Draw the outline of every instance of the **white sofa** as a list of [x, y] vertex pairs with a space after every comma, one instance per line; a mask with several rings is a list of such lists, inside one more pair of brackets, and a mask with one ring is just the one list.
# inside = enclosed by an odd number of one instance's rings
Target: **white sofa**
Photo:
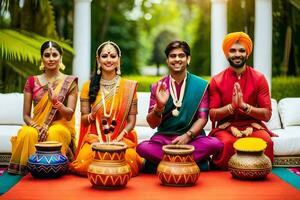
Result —
[[[300, 109], [300, 98], [285, 98], [278, 102], [272, 98], [272, 107], [273, 111], [271, 120], [267, 124], [268, 128], [280, 136], [278, 137], [273, 137], [274, 145], [274, 151], [275, 157], [274, 166], [300, 166], [300, 112], [297, 110]], [[22, 118], [23, 102], [23, 93], [9, 93], [7, 94], [0, 94], [0, 164], [7, 164], [10, 158], [11, 148], [10, 138], [12, 135], [16, 135], [19, 129], [24, 123]], [[146, 117], [148, 110], [150, 96], [150, 92], [138, 92], [138, 112], [135, 130], [137, 130], [139, 142], [150, 138], [156, 130], [151, 129], [147, 124]], [[76, 114], [76, 129], [78, 130], [80, 118], [80, 113], [79, 102], [78, 100], [75, 116]], [[211, 128], [211, 122], [208, 122], [204, 129], [208, 133]]]

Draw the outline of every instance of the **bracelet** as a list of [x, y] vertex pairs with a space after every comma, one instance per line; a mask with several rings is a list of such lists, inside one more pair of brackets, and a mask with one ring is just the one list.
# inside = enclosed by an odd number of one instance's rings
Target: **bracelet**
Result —
[[29, 126], [34, 127], [32, 128], [37, 128], [38, 126], [34, 121], [32, 124], [31, 122]]
[[230, 114], [234, 114], [234, 110], [231, 104], [228, 104], [227, 106], [227, 110], [228, 110]]
[[246, 111], [243, 111], [247, 114], [249, 114], [251, 112], [252, 108], [252, 106], [248, 104], [247, 103], [247, 107]]
[[91, 124], [90, 119], [90, 115], [88, 113], [87, 120], [89, 124]]
[[195, 133], [193, 131], [189, 130], [185, 133], [192, 139], [195, 138]]
[[164, 107], [160, 108], [162, 109], [157, 108], [157, 104], [156, 104], [153, 110], [155, 115], [160, 118], [162, 117], [162, 114], [164, 110]]
[[156, 116], [160, 118], [162, 117], [162, 112], [160, 112], [155, 109], [153, 110], [155, 115]]
[[49, 125], [43, 124], [42, 127], [43, 129], [48, 130], [49, 127], [47, 126]]

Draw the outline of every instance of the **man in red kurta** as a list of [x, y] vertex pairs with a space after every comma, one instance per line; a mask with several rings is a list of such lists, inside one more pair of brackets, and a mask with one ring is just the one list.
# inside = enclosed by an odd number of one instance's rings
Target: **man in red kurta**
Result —
[[228, 161], [235, 152], [233, 144], [239, 137], [256, 137], [261, 138], [268, 143], [265, 153], [273, 162], [273, 143], [270, 136], [274, 136], [266, 127], [262, 121], [268, 121], [271, 117], [272, 110], [271, 105], [270, 93], [267, 81], [263, 74], [246, 65], [246, 62], [252, 51], [252, 42], [249, 36], [241, 31], [228, 34], [224, 39], [223, 44], [223, 51], [229, 62], [230, 66], [223, 71], [213, 77], [210, 83], [209, 94], [210, 92], [210, 118], [213, 123], [213, 128], [210, 135], [214, 136], [223, 142], [224, 146], [223, 151], [218, 158], [213, 161], [216, 167], [226, 170], [228, 167]]

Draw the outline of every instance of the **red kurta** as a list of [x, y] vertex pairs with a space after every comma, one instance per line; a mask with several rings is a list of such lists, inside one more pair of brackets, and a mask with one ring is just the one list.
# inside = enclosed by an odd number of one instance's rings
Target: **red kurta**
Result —
[[[209, 89], [210, 97], [210, 109], [215, 108], [219, 108], [229, 104], [232, 102], [232, 95], [235, 82], [240, 84], [243, 95], [244, 102], [255, 107], [263, 108], [267, 108], [270, 113], [272, 113], [270, 93], [267, 81], [264, 75], [250, 67], [248, 65], [245, 71], [238, 77], [232, 67], [229, 67], [212, 78]], [[271, 139], [272, 134], [266, 127], [264, 123], [240, 111], [236, 111], [234, 115], [230, 115], [217, 122], [217, 126], [226, 122], [231, 122], [233, 126], [237, 126], [241, 129], [251, 126], [251, 123], [255, 122], [261, 125], [265, 129], [259, 130], [254, 128], [251, 137], [259, 137], [266, 141], [268, 145], [264, 153], [273, 161], [273, 143]], [[210, 135], [214, 136], [221, 140], [224, 144], [223, 153], [215, 160], [215, 164], [222, 169], [227, 169], [228, 165], [228, 161], [235, 152], [233, 145], [237, 138], [229, 131], [213, 127]]]

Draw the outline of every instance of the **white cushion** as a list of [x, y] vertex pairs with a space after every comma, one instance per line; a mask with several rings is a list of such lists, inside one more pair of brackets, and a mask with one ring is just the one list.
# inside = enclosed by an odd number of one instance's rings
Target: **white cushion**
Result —
[[300, 98], [283, 98], [285, 99], [281, 99], [278, 104], [278, 108], [280, 116], [282, 122], [283, 128], [285, 128], [289, 126], [298, 125], [300, 126], [300, 114], [299, 110], [300, 106]]
[[145, 140], [149, 140], [154, 133], [157, 132], [157, 129], [153, 129], [148, 126], [135, 126], [135, 129], [137, 133], [138, 139], [138, 141], [139, 143]]
[[146, 117], [148, 113], [148, 109], [150, 100], [150, 92], [139, 92], [137, 93], [138, 99], [138, 112], [136, 122], [136, 126], [148, 126], [148, 124], [146, 120]]
[[279, 156], [296, 155], [300, 155], [300, 133], [299, 135], [300, 130], [300, 126], [289, 126], [288, 128], [282, 129], [273, 130], [272, 132], [279, 135], [279, 137], [272, 137], [272, 139], [274, 143], [274, 155]]
[[5, 124], [9, 125], [13, 124], [16, 125], [20, 125], [24, 124], [23, 117], [23, 94], [21, 93], [8, 93], [6, 94], [0, 94], [0, 108], [1, 112], [0, 117], [0, 124]]
[[272, 114], [271, 118], [266, 124], [266, 125], [270, 131], [271, 130], [281, 129], [281, 124], [279, 115], [278, 110], [278, 105], [276, 100], [275, 99], [271, 99], [272, 107]]
[[16, 136], [18, 132], [21, 127], [22, 126], [14, 125], [1, 125], [0, 128], [0, 152], [3, 153], [11, 153], [11, 144], [10, 139], [12, 136]]

